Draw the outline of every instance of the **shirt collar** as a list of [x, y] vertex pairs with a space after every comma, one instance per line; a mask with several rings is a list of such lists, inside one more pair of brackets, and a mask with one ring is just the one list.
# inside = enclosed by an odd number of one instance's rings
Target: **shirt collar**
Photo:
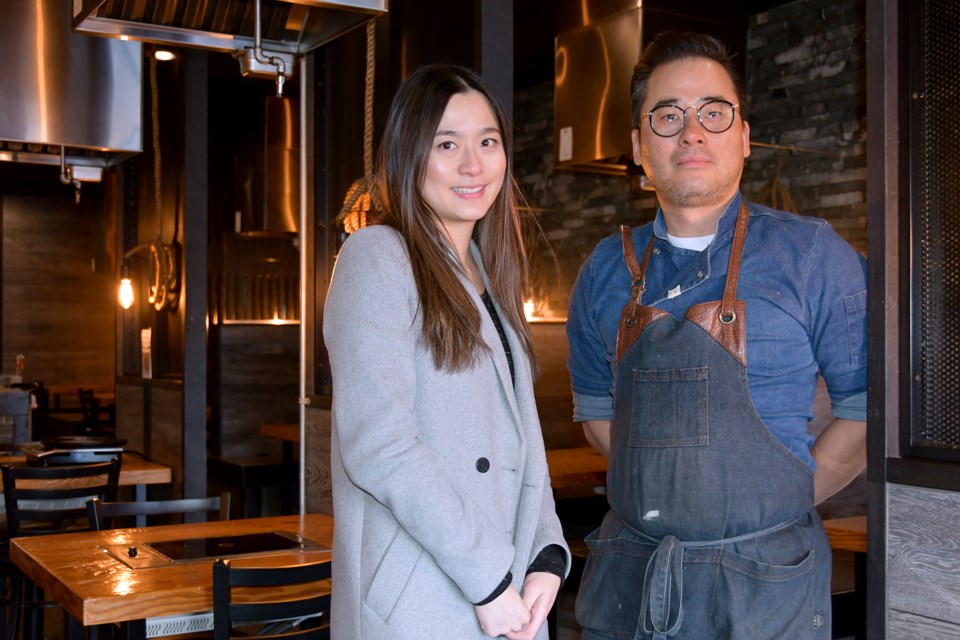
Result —
[[[719, 219], [715, 231], [715, 236], [710, 245], [717, 243], [718, 239], [732, 232], [737, 220], [737, 216], [743, 196], [738, 190]], [[658, 208], [653, 227], [654, 235], [658, 238], [667, 241], [667, 232], [663, 215], [662, 208]]]

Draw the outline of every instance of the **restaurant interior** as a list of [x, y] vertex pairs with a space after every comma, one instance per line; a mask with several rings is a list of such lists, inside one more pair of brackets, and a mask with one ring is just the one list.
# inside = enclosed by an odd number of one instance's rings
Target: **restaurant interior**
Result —
[[[960, 5], [956, 0], [736, 0], [722, 4], [655, 0], [335, 0], [169, 0], [7, 0], [0, 4], [0, 312], [0, 442], [4, 465], [28, 469], [55, 460], [101, 465], [123, 453], [106, 500], [136, 502], [207, 498], [196, 536], [260, 535], [252, 555], [267, 563], [325, 564], [329, 579], [332, 516], [330, 457], [331, 376], [321, 334], [325, 295], [338, 249], [371, 211], [365, 182], [392, 97], [402, 79], [421, 64], [439, 61], [464, 64], [480, 71], [507, 104], [515, 126], [514, 172], [544, 237], [534, 248], [525, 306], [542, 368], [535, 390], [558, 511], [581, 569], [585, 536], [604, 515], [605, 464], [573, 421], [566, 358], [565, 316], [571, 285], [591, 249], [620, 226], [648, 223], [657, 211], [656, 195], [630, 156], [628, 78], [639, 49], [662, 29], [700, 30], [720, 36], [738, 55], [750, 105], [751, 150], [741, 188], [749, 200], [826, 219], [870, 263], [868, 471], [820, 508], [834, 551], [834, 638], [960, 638], [960, 554], [955, 523], [960, 520], [960, 459], [958, 279], [957, 170], [931, 152], [960, 143], [957, 49]], [[98, 532], [68, 545], [44, 545], [47, 535], [6, 544], [0, 575], [32, 596], [56, 600], [66, 613], [45, 631], [79, 638], [92, 629], [122, 624], [129, 637], [163, 637], [182, 624], [213, 628], [210, 594], [173, 607], [179, 589], [197, 579], [197, 560], [169, 559], [169, 536]], [[168, 589], [121, 601], [114, 581], [165, 563], [171, 567]], [[566, 582], [551, 620], [551, 638], [580, 637], [573, 610], [578, 579]], [[68, 586], [71, 557], [94, 554], [105, 578], [100, 591], [81, 576]], [[832, 416], [822, 388], [809, 429], [816, 434]], [[563, 146], [563, 130], [589, 127], [590, 145]], [[41, 622], [25, 616], [12, 633], [32, 638]], [[596, 83], [597, 59], [608, 60], [609, 86]], [[7, 621], [24, 602], [3, 601]], [[213, 566], [216, 552], [196, 556]]]

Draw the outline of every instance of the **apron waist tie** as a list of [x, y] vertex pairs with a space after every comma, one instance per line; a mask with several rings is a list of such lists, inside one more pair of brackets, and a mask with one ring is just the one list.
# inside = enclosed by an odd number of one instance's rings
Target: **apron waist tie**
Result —
[[791, 526], [807, 514], [802, 515], [758, 531], [720, 540], [683, 542], [669, 534], [659, 541], [624, 524], [628, 530], [657, 545], [647, 565], [644, 577], [641, 606], [641, 619], [639, 623], [644, 633], [652, 634], [653, 640], [664, 640], [679, 633], [683, 618], [683, 560], [685, 548], [703, 548], [723, 546], [747, 540], [759, 538]]

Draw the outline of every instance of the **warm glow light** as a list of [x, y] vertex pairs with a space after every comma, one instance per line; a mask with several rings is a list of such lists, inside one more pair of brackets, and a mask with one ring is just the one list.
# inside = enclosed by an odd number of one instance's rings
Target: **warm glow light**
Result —
[[127, 309], [131, 308], [134, 302], [134, 294], [130, 278], [126, 277], [121, 279], [118, 294], [118, 301], [123, 309]]
[[157, 50], [154, 55], [158, 61], [169, 61], [174, 59], [175, 55], [172, 51], [166, 50]]
[[120, 35], [119, 39], [122, 41], [129, 41], [129, 36], [125, 35]]
[[535, 304], [532, 299], [528, 299], [523, 303], [524, 313], [527, 321], [531, 321], [534, 317], [535, 309]]

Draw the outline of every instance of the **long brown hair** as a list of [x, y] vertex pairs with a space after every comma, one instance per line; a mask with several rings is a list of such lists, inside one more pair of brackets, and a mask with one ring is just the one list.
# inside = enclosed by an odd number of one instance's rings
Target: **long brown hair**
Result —
[[527, 277], [525, 234], [518, 208], [522, 196], [512, 174], [512, 134], [505, 108], [480, 77], [471, 70], [456, 65], [434, 64], [419, 68], [402, 83], [392, 103], [379, 149], [372, 194], [379, 216], [378, 222], [396, 228], [405, 240], [419, 297], [423, 341], [430, 348], [436, 368], [456, 371], [471, 367], [488, 347], [481, 339], [481, 314], [458, 277], [464, 270], [456, 259], [437, 215], [423, 198], [422, 191], [433, 139], [452, 95], [476, 91], [487, 99], [496, 118], [507, 162], [503, 185], [490, 211], [475, 225], [473, 236], [489, 279], [490, 293], [498, 303], [504, 319], [516, 332], [532, 364], [535, 360], [532, 339], [523, 312], [522, 287]]

